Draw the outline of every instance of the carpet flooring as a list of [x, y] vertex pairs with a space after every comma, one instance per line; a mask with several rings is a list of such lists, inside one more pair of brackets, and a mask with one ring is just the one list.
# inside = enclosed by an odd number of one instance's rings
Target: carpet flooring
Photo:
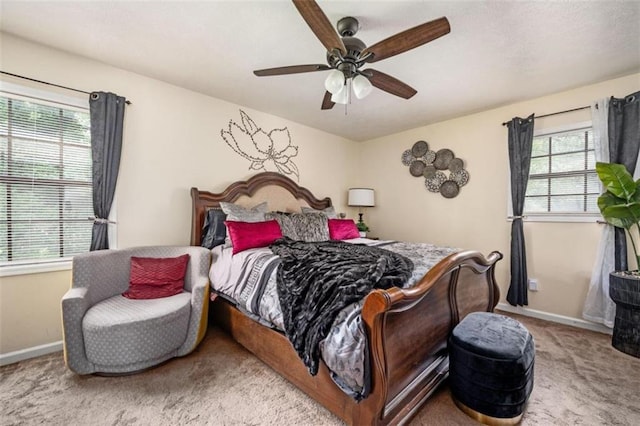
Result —
[[[195, 352], [140, 374], [120, 377], [78, 376], [65, 369], [61, 352], [17, 363], [0, 368], [0, 425], [7, 425], [266, 425], [341, 425], [341, 421], [278, 375], [216, 328], [210, 328], [205, 339]], [[529, 318], [509, 314], [522, 322], [534, 336], [536, 347], [535, 383], [522, 425], [640, 425], [640, 360], [619, 352], [610, 346], [610, 336]], [[477, 425], [453, 404], [446, 382], [411, 421], [410, 425]]]

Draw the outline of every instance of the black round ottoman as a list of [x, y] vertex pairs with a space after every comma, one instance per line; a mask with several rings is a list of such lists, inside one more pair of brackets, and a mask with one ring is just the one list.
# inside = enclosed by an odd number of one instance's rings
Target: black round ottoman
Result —
[[486, 312], [476, 312], [468, 315], [455, 327], [449, 339], [450, 373], [450, 387], [455, 403], [467, 414], [481, 423], [492, 425], [517, 424], [521, 419], [528, 399], [533, 387], [535, 348], [533, 338], [527, 329], [518, 321], [507, 316]]

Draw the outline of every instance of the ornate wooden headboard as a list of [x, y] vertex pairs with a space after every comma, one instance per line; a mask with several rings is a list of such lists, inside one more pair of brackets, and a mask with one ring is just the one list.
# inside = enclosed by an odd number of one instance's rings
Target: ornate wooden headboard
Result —
[[[205, 216], [208, 209], [219, 207], [221, 201], [226, 202], [234, 202], [243, 196], [249, 197], [253, 197], [260, 189], [268, 187], [276, 187], [283, 188], [291, 194], [295, 199], [304, 201], [307, 205], [316, 209], [323, 209], [332, 206], [332, 201], [328, 197], [321, 199], [316, 198], [308, 189], [301, 187], [291, 179], [283, 175], [273, 172], [264, 172], [255, 175], [245, 181], [238, 181], [231, 184], [222, 192], [218, 193], [213, 193], [199, 190], [195, 187], [191, 188], [192, 206], [192, 224], [190, 245], [200, 245], [202, 228], [204, 223]], [[277, 210], [278, 206], [269, 206], [273, 210]]]

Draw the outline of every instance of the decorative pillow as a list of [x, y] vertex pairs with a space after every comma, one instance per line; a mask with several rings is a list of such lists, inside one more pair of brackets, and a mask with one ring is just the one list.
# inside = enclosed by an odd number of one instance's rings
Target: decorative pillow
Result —
[[329, 219], [328, 222], [329, 235], [332, 240], [343, 240], [356, 238], [360, 238], [359, 232], [354, 221], [350, 219]]
[[227, 215], [227, 221], [254, 222], [261, 222], [265, 220], [264, 214], [267, 212], [268, 206], [266, 201], [249, 209], [248, 209], [235, 204], [226, 202], [220, 202], [220, 206]]
[[254, 222], [226, 221], [227, 230], [232, 242], [234, 254], [253, 248], [265, 247], [271, 244], [275, 241], [283, 236], [280, 228], [276, 220], [269, 220], [271, 221]]
[[[243, 207], [233, 203], [224, 202], [220, 202], [220, 206], [227, 215], [227, 221], [252, 222], [260, 222], [265, 221], [265, 214], [268, 208], [267, 202], [261, 203], [249, 209]], [[225, 247], [231, 247], [232, 242], [228, 234], [225, 240]]]
[[275, 219], [278, 223], [282, 232], [283, 236], [290, 238], [294, 240], [299, 240], [294, 224], [291, 219], [291, 213], [279, 212], [269, 212], [265, 214], [265, 220], [271, 220]]
[[211, 249], [219, 245], [224, 244], [226, 237], [226, 227], [224, 223], [228, 216], [221, 209], [213, 208], [207, 211], [202, 232], [201, 246]]
[[155, 258], [131, 257], [129, 289], [121, 295], [130, 299], [151, 299], [167, 297], [181, 293], [184, 286], [184, 279], [190, 257], [189, 253], [181, 256], [173, 258]]
[[334, 219], [338, 218], [337, 214], [334, 207], [330, 206], [322, 210], [316, 210], [310, 207], [301, 207], [301, 212], [304, 213], [320, 213], [325, 215], [330, 219]]
[[324, 213], [296, 213], [289, 216], [294, 227], [299, 240], [307, 242], [329, 241], [328, 218]]

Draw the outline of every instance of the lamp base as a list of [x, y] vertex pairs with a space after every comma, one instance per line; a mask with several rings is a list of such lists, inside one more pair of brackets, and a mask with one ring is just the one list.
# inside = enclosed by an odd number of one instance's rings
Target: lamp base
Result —
[[363, 223], [363, 213], [359, 213], [359, 221], [357, 222], [362, 223]]

